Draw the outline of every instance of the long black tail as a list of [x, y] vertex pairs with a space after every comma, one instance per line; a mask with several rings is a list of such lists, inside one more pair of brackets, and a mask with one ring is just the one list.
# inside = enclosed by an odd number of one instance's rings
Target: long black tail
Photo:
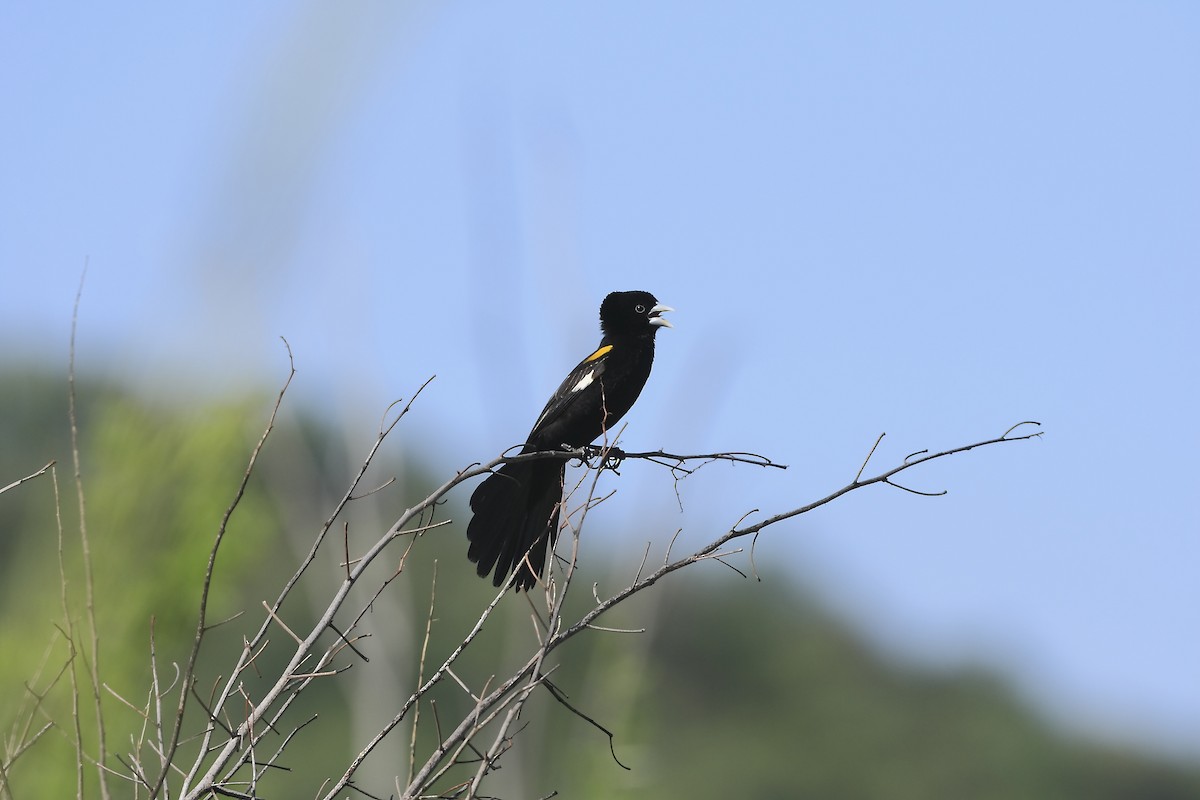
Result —
[[515, 572], [513, 586], [518, 590], [527, 590], [536, 585], [538, 577], [544, 573], [548, 551], [552, 551], [557, 535], [565, 463], [558, 460], [540, 460], [503, 466], [477, 487], [469, 501], [474, 515], [468, 526], [467, 535], [470, 542], [468, 558], [477, 564], [477, 573], [484, 578], [494, 569], [493, 584], [500, 588], [510, 572]]

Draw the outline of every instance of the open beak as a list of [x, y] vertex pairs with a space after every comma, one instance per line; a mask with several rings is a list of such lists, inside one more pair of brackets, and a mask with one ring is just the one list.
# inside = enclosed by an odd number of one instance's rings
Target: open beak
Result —
[[658, 327], [666, 327], [671, 328], [674, 326], [666, 318], [661, 316], [662, 313], [676, 310], [674, 308], [661, 304], [657, 304], [649, 311], [649, 324]]

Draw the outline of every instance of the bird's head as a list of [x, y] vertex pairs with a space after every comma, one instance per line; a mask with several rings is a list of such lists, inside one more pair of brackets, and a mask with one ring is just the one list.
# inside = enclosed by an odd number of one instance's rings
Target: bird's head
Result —
[[643, 291], [611, 292], [603, 301], [600, 310], [601, 329], [607, 335], [637, 334], [641, 333], [653, 335], [661, 327], [674, 327], [662, 314], [675, 309], [659, 303], [652, 294]]

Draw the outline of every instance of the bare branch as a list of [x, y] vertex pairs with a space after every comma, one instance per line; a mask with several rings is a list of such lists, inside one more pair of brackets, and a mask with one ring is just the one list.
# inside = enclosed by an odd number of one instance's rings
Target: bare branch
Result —
[[278, 616], [274, 610], [264, 601], [261, 602], [269, 617], [293, 639], [298, 644], [302, 644], [303, 640], [284, 623]]
[[[427, 653], [432, 631], [435, 609], [436, 595], [437, 563], [435, 559], [433, 566], [433, 574], [431, 580], [429, 612], [427, 616], [418, 664], [417, 685], [424, 683], [424, 672]], [[418, 730], [420, 719], [420, 705], [419, 698], [413, 709], [414, 714], [411, 729], [411, 735], [408, 770], [408, 780], [411, 781], [415, 766], [416, 747]]]
[[860, 479], [868, 464], [871, 458], [874, 454], [878, 446], [886, 435], [886, 432], [881, 432], [873, 445], [855, 477], [855, 481]]
[[890, 480], [886, 479], [882, 482], [893, 487], [916, 495], [930, 497], [937, 497], [946, 495], [949, 490], [944, 490], [937, 492], [930, 492], [922, 491], [910, 488]]
[[544, 684], [556, 701], [565, 707], [573, 714], [605, 734], [608, 739], [613, 760], [622, 768], [629, 771], [630, 767], [620, 761], [615, 752], [615, 737], [613, 733], [602, 725], [567, 701], [566, 697], [553, 682], [545, 679]]
[[[789, 467], [758, 454], [735, 451], [700, 454], [675, 454], [660, 450], [640, 452], [626, 452], [614, 446], [600, 445], [589, 445], [584, 447], [526, 453], [501, 457], [479, 469], [467, 471], [468, 477], [490, 471], [500, 464], [549, 459], [580, 462], [599, 469], [615, 470], [622, 461], [630, 459], [650, 461], [685, 474], [691, 474], [706, 463], [724, 461], [785, 470]], [[695, 461], [705, 462], [694, 468], [688, 470], [681, 465]], [[598, 459], [599, 464], [591, 464]]]
[[76, 756], [76, 771], [77, 799], [82, 800], [84, 795], [84, 773], [83, 740], [80, 713], [80, 693], [78, 683], [75, 632], [68, 594], [68, 582], [64, 549], [64, 528], [61, 516], [61, 503], [58, 497], [58, 483], [56, 470], [52, 470], [56, 501], [55, 505], [58, 536], [58, 562], [60, 581], [60, 600], [64, 619], [61, 631], [69, 649], [69, 672], [73, 721], [72, 740]]
[[40, 469], [33, 473], [17, 480], [3, 487], [0, 487], [0, 495], [8, 491], [45, 474], [54, 466], [56, 462], [52, 460]]

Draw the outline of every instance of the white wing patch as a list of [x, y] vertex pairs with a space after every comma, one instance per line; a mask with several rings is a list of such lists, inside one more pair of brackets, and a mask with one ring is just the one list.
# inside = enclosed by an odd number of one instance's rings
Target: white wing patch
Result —
[[570, 389], [570, 393], [573, 394], [583, 390], [593, 382], [595, 373], [595, 369], [591, 369]]

